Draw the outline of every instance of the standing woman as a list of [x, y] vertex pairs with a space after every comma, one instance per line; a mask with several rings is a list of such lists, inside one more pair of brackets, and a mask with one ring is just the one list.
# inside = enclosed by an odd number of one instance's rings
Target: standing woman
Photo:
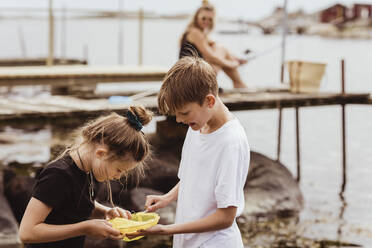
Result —
[[[150, 155], [150, 146], [141, 130], [143, 125], [149, 123], [152, 117], [151, 113], [141, 107], [129, 107], [123, 117], [115, 113], [92, 120], [80, 129], [80, 135], [72, 148], [68, 149], [58, 158], [46, 166], [37, 178], [32, 197], [26, 209], [20, 225], [19, 235], [22, 242], [28, 247], [66, 247], [83, 248], [86, 234], [97, 238], [123, 239], [122, 234], [111, 226], [107, 220], [116, 217], [130, 218], [130, 212], [117, 207], [109, 208], [95, 201], [96, 193], [93, 186], [98, 182], [106, 182], [109, 189], [111, 204], [112, 198], [109, 180], [120, 179], [122, 175], [135, 168], [141, 170], [143, 161]], [[89, 219], [93, 211], [105, 217], [105, 219]]]
[[212, 40], [208, 37], [209, 33], [213, 30], [215, 21], [215, 10], [213, 6], [205, 2], [195, 13], [190, 23], [181, 37], [181, 40], [179, 58], [186, 56], [194, 56], [196, 55], [206, 60], [214, 69], [217, 74], [221, 69], [232, 79], [234, 88], [245, 88], [247, 87], [242, 80], [239, 74], [238, 69], [239, 66], [244, 64], [248, 61], [238, 58], [233, 55], [224, 47]]

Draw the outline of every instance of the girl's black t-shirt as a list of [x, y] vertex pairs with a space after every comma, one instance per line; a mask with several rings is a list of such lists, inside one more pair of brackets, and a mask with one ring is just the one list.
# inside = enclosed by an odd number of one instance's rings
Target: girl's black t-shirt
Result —
[[[37, 181], [34, 187], [33, 197], [41, 201], [52, 208], [52, 210], [43, 223], [57, 225], [72, 224], [87, 220], [90, 216], [94, 208], [94, 198], [96, 194], [95, 193], [92, 197], [89, 192], [89, 175], [79, 169], [73, 160], [68, 154], [63, 157], [47, 165], [37, 177]], [[51, 247], [55, 248], [64, 247], [72, 247], [76, 248], [84, 246], [85, 236], [80, 236], [55, 242], [34, 244], [27, 244], [27, 247]]]

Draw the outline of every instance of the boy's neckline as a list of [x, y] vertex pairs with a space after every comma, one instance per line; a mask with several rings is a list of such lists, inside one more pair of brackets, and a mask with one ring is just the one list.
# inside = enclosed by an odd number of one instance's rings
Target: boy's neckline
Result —
[[218, 128], [215, 130], [209, 133], [202, 133], [201, 130], [195, 131], [200, 135], [204, 137], [212, 136], [218, 133], [231, 123], [238, 120], [237, 119], [234, 115], [233, 118], [229, 119]]
[[[232, 120], [236, 119], [236, 118], [231, 112], [227, 111], [226, 113], [225, 111], [225, 117], [222, 119], [220, 119], [220, 124], [219, 124], [213, 129], [212, 130], [213, 131], [202, 132], [202, 129], [204, 128], [202, 128], [198, 131], [202, 134], [210, 134], [215, 132], [225, 125], [227, 123]], [[211, 130], [210, 128], [208, 129]]]

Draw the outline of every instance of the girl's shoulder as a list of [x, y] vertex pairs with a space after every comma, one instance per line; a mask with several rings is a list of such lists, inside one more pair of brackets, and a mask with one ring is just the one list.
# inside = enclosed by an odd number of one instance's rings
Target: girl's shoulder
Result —
[[73, 167], [74, 163], [72, 159], [69, 155], [65, 155], [65, 156], [53, 161], [46, 165], [42, 171], [40, 172], [39, 176], [42, 176], [46, 174], [59, 174], [62, 176], [67, 176], [71, 174], [70, 172]]

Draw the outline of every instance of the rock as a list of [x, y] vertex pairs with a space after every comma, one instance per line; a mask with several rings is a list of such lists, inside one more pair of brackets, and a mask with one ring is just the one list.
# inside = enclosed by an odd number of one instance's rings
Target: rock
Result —
[[[140, 187], [149, 188], [165, 193], [172, 189], [179, 181], [177, 176], [183, 142], [188, 128], [184, 125], [176, 123], [174, 119], [169, 117], [165, 120], [157, 122], [157, 133], [147, 135], [149, 141], [153, 148], [153, 157], [147, 164], [146, 174], [139, 184]], [[128, 183], [133, 186], [132, 182]]]
[[303, 197], [297, 182], [285, 166], [261, 154], [255, 152], [251, 152], [251, 160], [250, 167], [245, 187], [245, 191], [246, 203], [244, 211], [244, 215], [253, 216], [276, 216], [289, 217], [297, 214], [303, 209]]
[[[131, 191], [131, 196], [132, 202], [134, 206], [133, 210], [137, 212], [138, 211], [143, 211], [145, 206], [146, 198], [147, 195], [162, 195], [163, 193], [152, 189], [146, 188], [136, 188]], [[159, 224], [170, 224], [174, 223], [175, 219], [176, 206], [176, 202], [172, 202], [172, 203], [165, 207], [156, 211], [160, 216]]]
[[153, 159], [150, 162], [145, 172], [145, 176], [140, 182], [139, 186], [142, 187], [151, 188], [157, 190], [161, 192], [166, 193], [170, 190], [177, 184], [179, 180], [177, 175], [178, 171], [179, 159], [177, 159], [175, 155], [171, 153], [167, 153], [163, 151], [160, 151], [155, 154]]
[[22, 247], [20, 240], [18, 238], [18, 225], [14, 217], [11, 209], [6, 199], [3, 194], [3, 173], [4, 172], [0, 171], [0, 247], [5, 247], [9, 248]]
[[35, 179], [30, 177], [27, 175], [16, 175], [14, 171], [10, 169], [6, 169], [4, 172], [4, 194], [8, 200], [14, 215], [18, 223], [20, 223], [28, 203], [32, 195], [32, 192], [35, 181]]

